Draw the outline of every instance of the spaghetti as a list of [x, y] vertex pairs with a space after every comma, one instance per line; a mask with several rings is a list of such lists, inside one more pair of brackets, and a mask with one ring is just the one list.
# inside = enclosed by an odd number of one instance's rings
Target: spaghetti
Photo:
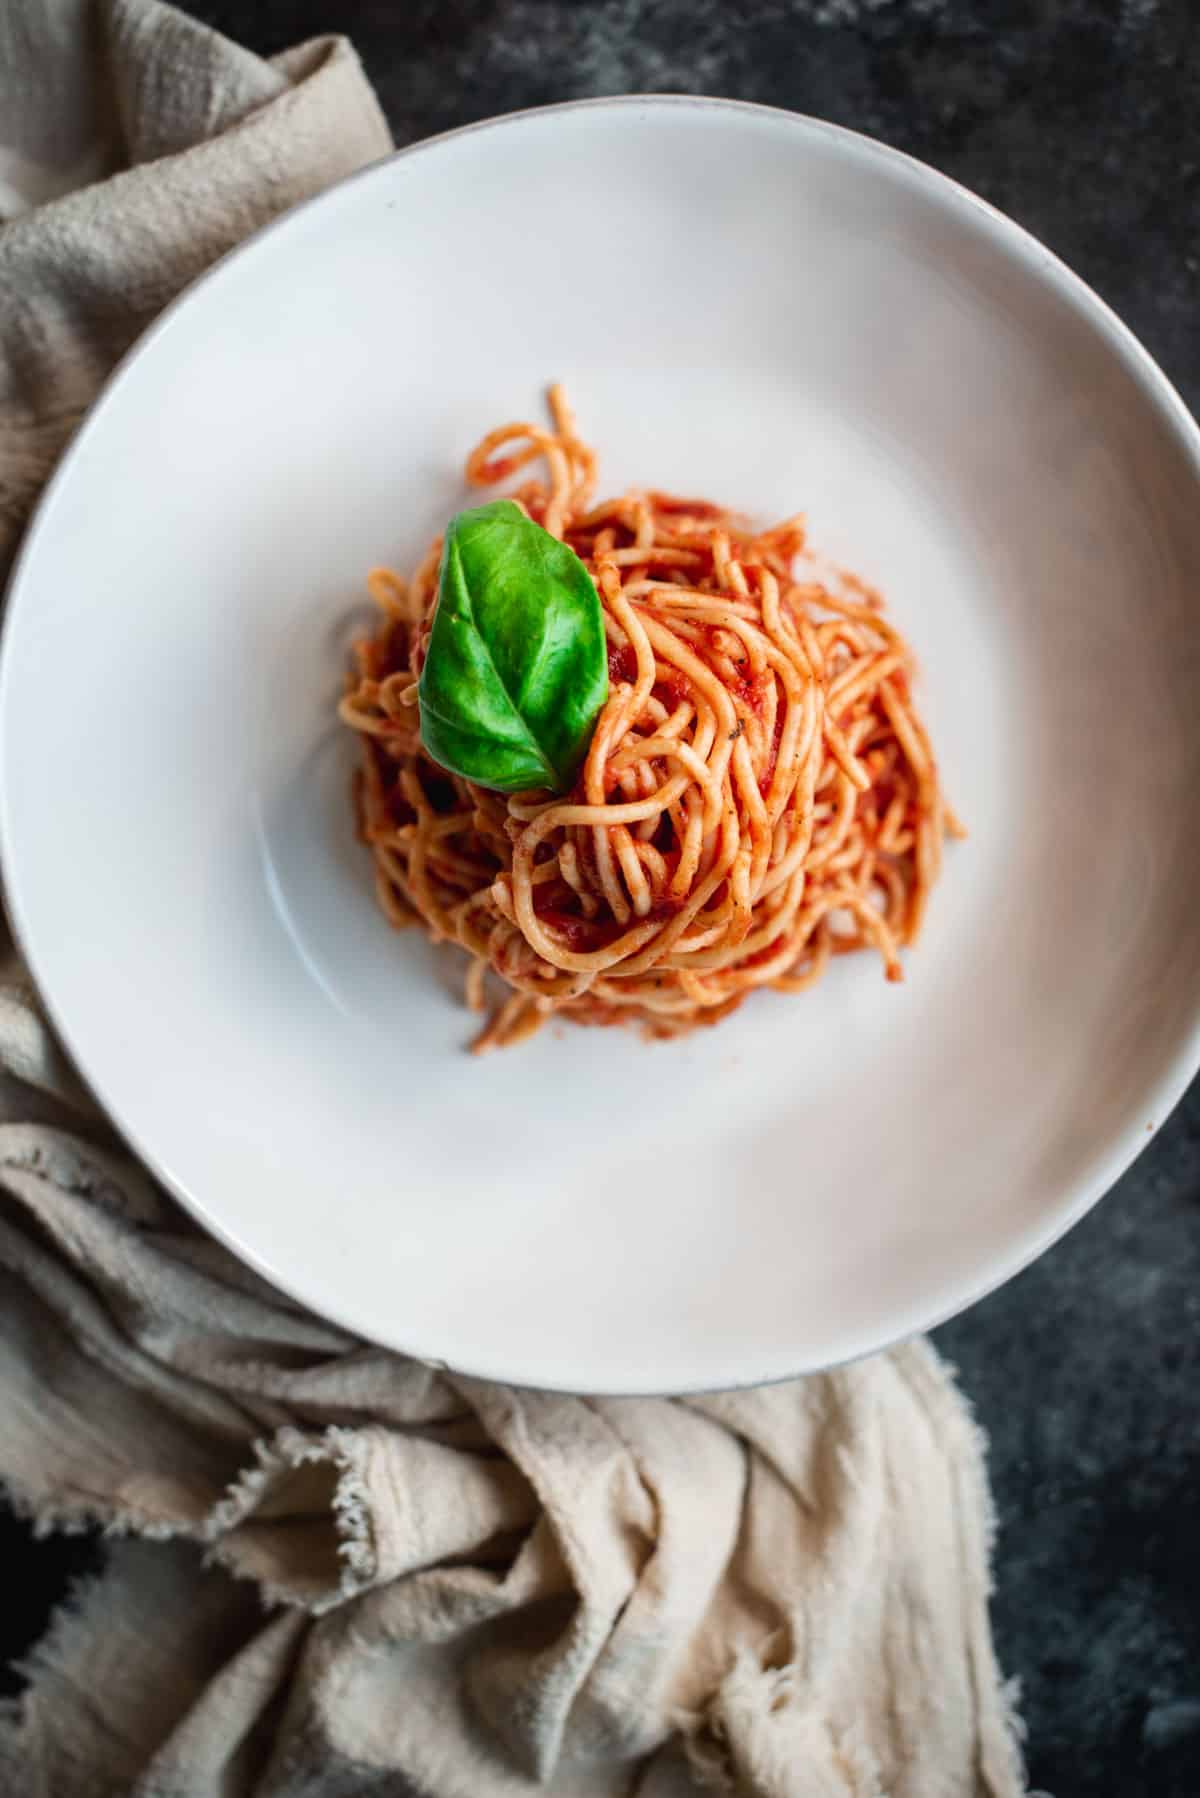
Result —
[[796, 993], [819, 979], [834, 955], [874, 948], [890, 981], [902, 978], [900, 950], [917, 939], [946, 836], [963, 833], [942, 795], [934, 755], [911, 696], [912, 655], [871, 590], [849, 575], [822, 582], [796, 573], [806, 534], [799, 516], [761, 532], [711, 503], [642, 490], [594, 504], [595, 454], [581, 441], [561, 389], [550, 390], [553, 429], [517, 422], [490, 432], [467, 459], [467, 480], [488, 488], [541, 463], [511, 494], [533, 520], [568, 543], [591, 572], [601, 598], [609, 653], [610, 689], [573, 791], [562, 797], [490, 792], [440, 768], [421, 747], [416, 684], [435, 601], [441, 541], [434, 542], [409, 582], [382, 568], [367, 579], [383, 617], [375, 634], [360, 641], [340, 715], [362, 738], [357, 798], [360, 833], [373, 852], [379, 903], [395, 927], [422, 922], [433, 939], [458, 943], [468, 953], [467, 1004], [485, 1013], [489, 969], [508, 990], [472, 1045], [477, 1051], [522, 1040], [553, 1014], [584, 1024], [638, 1023], [652, 1037], [674, 1036], [727, 1015], [756, 987]]

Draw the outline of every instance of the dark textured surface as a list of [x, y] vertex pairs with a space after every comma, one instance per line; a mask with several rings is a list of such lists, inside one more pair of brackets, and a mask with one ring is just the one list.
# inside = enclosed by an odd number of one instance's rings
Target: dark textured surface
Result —
[[[1200, 211], [1200, 4], [1192, 0], [691, 0], [197, 0], [190, 10], [264, 53], [334, 27], [354, 37], [401, 143], [495, 112], [577, 96], [649, 89], [721, 93], [817, 114], [870, 132], [955, 176], [1027, 225], [1093, 284], [1143, 339], [1194, 408], [1200, 407], [1200, 342], [1196, 328]], [[1038, 1265], [938, 1334], [990, 1434], [999, 1523], [995, 1617], [1002, 1663], [1023, 1682], [1031, 1781], [1059, 1798], [1199, 1798], [1200, 1770], [1200, 1087], [1100, 1208]], [[0, 1527], [0, 1557], [6, 1570], [25, 1562], [25, 1590], [0, 1610], [0, 1653], [24, 1647], [66, 1581], [95, 1551], [80, 1542], [33, 1545], [16, 1522]]]

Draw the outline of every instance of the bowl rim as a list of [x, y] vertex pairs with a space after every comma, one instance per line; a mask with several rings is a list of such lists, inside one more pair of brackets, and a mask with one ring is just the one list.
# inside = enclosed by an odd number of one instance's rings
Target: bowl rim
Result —
[[[1200, 490], [1200, 426], [1170, 379], [1109, 304], [1031, 231], [958, 181], [913, 155], [844, 125], [785, 108], [710, 95], [649, 92], [574, 99], [497, 114], [419, 139], [346, 175], [269, 220], [225, 252], [169, 302], [115, 363], [37, 499], [6, 582], [0, 629], [0, 757], [6, 728], [15, 621], [26, 568], [31, 565], [82, 444], [90, 437], [132, 365], [151, 344], [170, 331], [179, 312], [230, 264], [246, 256], [296, 217], [402, 160], [419, 158], [452, 142], [533, 121], [585, 112], [698, 113], [719, 119], [744, 114], [823, 142], [845, 158], [876, 165], [947, 211], [974, 222], [994, 247], [1063, 300], [1075, 320], [1091, 327], [1147, 399], [1183, 453]], [[1021, 1233], [1007, 1254], [993, 1257], [979, 1277], [927, 1315], [888, 1330], [836, 1358], [782, 1372], [671, 1388], [672, 1397], [774, 1384], [854, 1362], [928, 1332], [972, 1307], [1039, 1259], [1114, 1187], [1178, 1105], [1200, 1067], [1200, 1003], [1188, 1033], [1146, 1095], [1151, 1122], [1130, 1124], [1115, 1135], [1093, 1169], [1075, 1181], [1040, 1224]], [[0, 774], [0, 898], [15, 944], [33, 976], [41, 1007], [108, 1124], [139, 1161], [202, 1228], [279, 1291], [358, 1340], [365, 1340], [361, 1326], [302, 1283], [279, 1275], [266, 1256], [248, 1249], [162, 1161], [142, 1146], [136, 1124], [107, 1098], [105, 1080], [77, 1053], [71, 1027], [42, 977], [41, 956], [34, 948], [34, 928], [12, 874], [12, 834], [7, 781]], [[428, 1365], [531, 1390], [576, 1391], [501, 1365], [472, 1370], [397, 1343], [382, 1345]], [[651, 1381], [604, 1390], [607, 1396], [667, 1396]]]

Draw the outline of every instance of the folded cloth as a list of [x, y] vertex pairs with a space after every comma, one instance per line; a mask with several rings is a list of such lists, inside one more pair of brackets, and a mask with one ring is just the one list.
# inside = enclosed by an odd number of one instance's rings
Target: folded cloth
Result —
[[[378, 1793], [470, 1798], [534, 1793], [659, 1798], [715, 1787], [758, 1798], [1016, 1798], [1024, 1789], [1015, 1734], [987, 1631], [989, 1508], [979, 1438], [949, 1375], [926, 1343], [913, 1343], [855, 1366], [768, 1389], [681, 1400], [593, 1400], [506, 1389], [421, 1365], [354, 1340], [279, 1295], [186, 1220], [114, 1139], [60, 1052], [11, 945], [0, 960], [0, 1467], [11, 1500], [46, 1530], [102, 1526], [111, 1536], [103, 1572], [71, 1596], [30, 1661], [28, 1690], [0, 1713], [0, 1792], [15, 1798], [337, 1798]], [[0, 556], [10, 555], [34, 494], [109, 367], [171, 294], [256, 223], [389, 147], [386, 127], [350, 48], [331, 38], [263, 63], [153, 0], [7, 0], [0, 18], [0, 326]]]
[[147, 1539], [117, 1546], [96, 1583], [76, 1595], [32, 1660], [32, 1689], [0, 1734], [0, 1790], [27, 1795], [383, 1794], [664, 1794], [693, 1790], [686, 1767], [755, 1798], [1010, 1798], [1022, 1785], [985, 1619], [988, 1504], [975, 1429], [932, 1349], [918, 1342], [850, 1368], [767, 1389], [693, 1399], [594, 1400], [511, 1390], [432, 1369], [357, 1342], [292, 1305], [188, 1224], [128, 1158], [48, 1126], [0, 1126], [0, 1459], [12, 1498], [47, 1528], [97, 1522]]
[[[155, 0], [5, 0], [0, 9], [0, 246], [0, 580], [40, 485], [112, 366], [167, 301], [236, 242], [283, 210], [392, 148], [389, 131], [352, 47], [342, 38], [315, 39], [267, 63]], [[108, 178], [75, 185], [108, 169]]]

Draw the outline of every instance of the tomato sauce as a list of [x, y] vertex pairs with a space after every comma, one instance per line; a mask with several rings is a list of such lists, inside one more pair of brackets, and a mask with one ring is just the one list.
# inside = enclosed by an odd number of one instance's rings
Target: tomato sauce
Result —
[[587, 920], [553, 906], [540, 906], [535, 898], [535, 912], [541, 922], [573, 953], [585, 953], [599, 946], [597, 939], [597, 927]]
[[636, 653], [631, 645], [620, 647], [610, 646], [608, 652], [608, 669], [610, 684], [632, 683], [636, 680], [637, 670], [637, 660]]
[[656, 511], [669, 515], [683, 515], [715, 520], [724, 516], [723, 508], [709, 501], [661, 493], [655, 491], [650, 493], [649, 498]]
[[783, 718], [782, 707], [777, 711], [772, 739], [763, 771], [759, 779], [759, 794], [765, 798], [769, 790], [777, 764]]
[[652, 904], [647, 918], [657, 923], [665, 923], [677, 914], [686, 902], [687, 895], [679, 896], [665, 894]]
[[654, 692], [670, 713], [689, 698], [688, 687], [682, 676], [668, 675], [657, 678], [655, 683]]
[[478, 472], [477, 481], [479, 485], [489, 485], [501, 482], [511, 477], [518, 465], [516, 456], [507, 456], [494, 459], [485, 464]]

